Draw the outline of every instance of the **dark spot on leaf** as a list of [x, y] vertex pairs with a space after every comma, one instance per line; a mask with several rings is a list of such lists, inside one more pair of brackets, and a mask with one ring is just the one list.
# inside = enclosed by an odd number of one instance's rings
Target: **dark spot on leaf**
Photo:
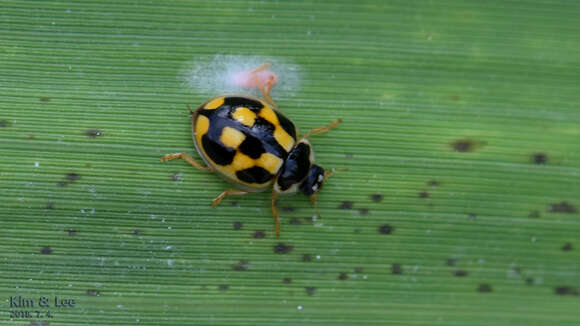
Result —
[[51, 101], [51, 98], [49, 97], [41, 97], [38, 99], [42, 102], [47, 103]]
[[76, 173], [69, 173], [66, 175], [66, 179], [70, 181], [71, 182], [72, 182], [76, 181], [80, 179], [80, 175]]
[[170, 178], [172, 179], [170, 180], [177, 181], [181, 181], [183, 180], [182, 175], [182, 173], [176, 172], [177, 173], [173, 173]]
[[90, 129], [85, 132], [85, 133], [88, 137], [93, 138], [94, 138], [98, 137], [102, 135], [102, 132], [100, 130], [96, 129]]
[[295, 208], [293, 207], [286, 206], [288, 207], [282, 207], [282, 211], [285, 212], [291, 212], [295, 211]]
[[577, 211], [576, 207], [570, 204], [566, 201], [561, 201], [563, 202], [548, 205], [548, 211], [550, 212], [563, 213], [576, 213]]
[[0, 128], [10, 127], [11, 125], [11, 123], [7, 120], [3, 120], [5, 119], [1, 120], [0, 121]]
[[77, 232], [76, 230], [72, 229], [68, 229], [67, 231], [69, 236], [76, 236]]
[[463, 139], [465, 140], [459, 140], [455, 141], [451, 144], [453, 149], [458, 152], [469, 152], [473, 150], [474, 146], [475, 145], [473, 141], [468, 139]]
[[100, 296], [100, 291], [95, 289], [88, 289], [86, 292], [88, 296]]
[[383, 224], [385, 225], [379, 226], [378, 231], [379, 233], [384, 234], [390, 234], [394, 231], [394, 227], [388, 224]]
[[365, 208], [362, 208], [358, 210], [360, 215], [368, 215], [369, 213], [369, 209]]
[[58, 181], [57, 186], [61, 187], [65, 187], [68, 186], [68, 183], [63, 181], [60, 182], [59, 183]]
[[345, 153], [345, 158], [350, 159], [354, 158], [353, 157], [353, 154], [349, 153], [347, 153], [346, 155]]
[[31, 140], [35, 139], [35, 135], [31, 134], [29, 134], [28, 137], [28, 139], [32, 139]]
[[222, 285], [219, 285], [218, 289], [221, 291], [227, 291], [229, 289], [229, 285], [224, 284], [220, 284]]
[[440, 185], [440, 182], [435, 180], [432, 180], [427, 183], [429, 185], [427, 186], [436, 187]]
[[477, 215], [475, 214], [468, 214], [468, 219], [471, 220], [475, 220], [477, 217]]
[[140, 235], [141, 233], [140, 229], [136, 228], [134, 228], [131, 233], [136, 236]]
[[534, 279], [532, 278], [527, 278], [526, 280], [526, 284], [529, 285], [534, 285]]
[[312, 255], [310, 254], [304, 254], [302, 257], [302, 261], [305, 262], [311, 262], [312, 260]]
[[519, 267], [515, 267], [511, 270], [513, 270], [513, 272], [519, 275], [521, 274], [521, 269]]
[[288, 222], [293, 225], [299, 225], [303, 223], [299, 220], [301, 219], [295, 218], [293, 218]]
[[487, 293], [492, 292], [492, 286], [489, 284], [483, 283], [478, 286], [478, 292], [483, 293]]
[[395, 263], [393, 264], [392, 265], [392, 274], [398, 275], [403, 273], [403, 270], [401, 264]]
[[342, 209], [351, 209], [353, 206], [353, 202], [351, 201], [344, 201], [340, 204], [339, 208]]
[[234, 222], [232, 224], [234, 230], [239, 230], [243, 227], [243, 223], [238, 221]]
[[453, 275], [459, 277], [463, 277], [468, 275], [468, 272], [465, 270], [459, 269], [455, 271]]
[[288, 284], [290, 284], [292, 281], [292, 279], [288, 277], [287, 277], [283, 279], [283, 283]]
[[232, 269], [238, 271], [244, 271], [248, 270], [250, 265], [248, 261], [246, 260], [241, 260], [236, 264], [232, 265]]
[[429, 193], [426, 191], [421, 191], [419, 194], [419, 198], [427, 198], [429, 197]]
[[360, 229], [356, 228], [354, 229], [354, 233], [360, 233]]
[[316, 288], [314, 287], [305, 287], [305, 289], [306, 293], [310, 296], [313, 296], [316, 292]]
[[341, 273], [339, 273], [338, 278], [340, 280], [344, 280], [348, 279], [348, 274], [343, 272]]
[[273, 247], [274, 253], [279, 254], [286, 254], [292, 251], [293, 250], [293, 246], [287, 245], [283, 243], [278, 243]]
[[375, 202], [381, 202], [383, 199], [384, 198], [383, 195], [379, 194], [374, 194], [372, 195], [371, 196], [371, 200]]
[[547, 155], [543, 153], [536, 153], [532, 155], [532, 162], [535, 164], [542, 165], [547, 163], [548, 159]]
[[361, 273], [363, 272], [363, 268], [361, 267], [355, 267], [354, 270], [355, 273]]
[[568, 243], [570, 242], [566, 243], [562, 246], [562, 250], [565, 251], [569, 251], [573, 249], [572, 243]]
[[42, 254], [48, 255], [52, 253], [52, 248], [48, 247], [42, 247], [40, 251], [41, 255]]
[[54, 209], [55, 208], [55, 204], [52, 202], [47, 202], [45, 206], [45, 209], [50, 210]]
[[560, 295], [578, 295], [580, 294], [577, 289], [573, 288], [569, 286], [559, 286], [554, 288], [555, 294]]
[[540, 212], [538, 210], [535, 210], [531, 211], [528, 215], [529, 218], [536, 218], [540, 217]]
[[261, 239], [265, 238], [266, 235], [264, 231], [262, 230], [258, 230], [254, 232], [252, 236], [255, 239]]
[[446, 265], [449, 266], [455, 266], [456, 264], [456, 258], [448, 258], [446, 261]]

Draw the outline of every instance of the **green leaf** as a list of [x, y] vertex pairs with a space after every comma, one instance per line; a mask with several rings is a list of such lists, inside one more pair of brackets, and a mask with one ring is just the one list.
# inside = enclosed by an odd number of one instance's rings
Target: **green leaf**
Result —
[[[16, 325], [410, 325], [578, 325], [580, 301], [580, 133], [579, 2], [570, 1], [160, 1], [4, 1], [0, 5], [0, 261], [0, 319]], [[290, 85], [282, 72], [272, 95], [280, 107], [304, 132], [342, 117], [344, 122], [331, 132], [311, 137], [320, 166], [340, 169], [326, 184], [318, 199], [322, 220], [312, 221], [313, 207], [305, 196], [282, 197], [279, 204], [282, 221], [281, 238], [274, 237], [269, 192], [225, 199], [219, 208], [209, 208], [212, 199], [230, 185], [215, 175], [199, 171], [182, 161], [160, 162], [161, 155], [183, 151], [195, 156], [186, 104], [195, 107], [215, 94], [183, 85], [183, 73], [193, 64], [210, 65], [217, 54], [269, 59], [297, 67]], [[49, 307], [39, 307], [41, 296], [49, 299]], [[34, 307], [14, 304], [30, 298]]]

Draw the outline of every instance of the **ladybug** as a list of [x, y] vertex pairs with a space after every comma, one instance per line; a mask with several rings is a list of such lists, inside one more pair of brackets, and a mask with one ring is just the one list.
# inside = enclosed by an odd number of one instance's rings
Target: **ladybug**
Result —
[[236, 187], [224, 191], [213, 200], [212, 207], [217, 207], [224, 198], [230, 195], [243, 195], [252, 192], [262, 192], [272, 187], [271, 205], [275, 226], [276, 236], [279, 237], [280, 229], [279, 217], [276, 206], [278, 195], [294, 193], [299, 190], [309, 197], [316, 208], [316, 198], [323, 184], [335, 170], [326, 171], [314, 162], [314, 155], [309, 136], [326, 132], [338, 125], [343, 120], [339, 119], [324, 127], [311, 130], [300, 138], [294, 123], [279, 111], [269, 95], [270, 88], [277, 79], [269, 78], [262, 85], [256, 73], [264, 74], [266, 64], [249, 73], [264, 96], [264, 100], [255, 97], [240, 95], [225, 95], [212, 98], [193, 110], [189, 108], [192, 118], [192, 137], [196, 150], [205, 163], [205, 167], [186, 153], [176, 153], [163, 156], [160, 161], [182, 159], [200, 170], [215, 172]]

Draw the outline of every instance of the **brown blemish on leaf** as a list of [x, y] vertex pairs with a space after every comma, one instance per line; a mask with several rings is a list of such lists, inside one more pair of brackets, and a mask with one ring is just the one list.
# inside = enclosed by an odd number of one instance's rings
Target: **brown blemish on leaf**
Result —
[[453, 275], [457, 277], [463, 277], [468, 275], [468, 272], [467, 271], [462, 269], [457, 269], [459, 270], [454, 271]]
[[576, 213], [577, 211], [576, 207], [566, 201], [561, 201], [563, 202], [552, 204], [551, 203], [548, 207], [548, 212], [563, 213], [570, 213], [568, 214]]
[[570, 242], [566, 243], [562, 246], [562, 250], [565, 251], [569, 251], [573, 249], [572, 243], [568, 243]]
[[342, 209], [352, 209], [353, 205], [354, 205], [352, 201], [344, 201], [340, 204], [339, 208]]
[[560, 295], [573, 295], [575, 296], [580, 295], [579, 291], [576, 289], [572, 287], [568, 286], [559, 286], [554, 288], [555, 294]]
[[548, 156], [544, 153], [537, 153], [533, 154], [531, 159], [532, 163], [540, 165], [542, 165], [546, 164], [548, 160]]
[[385, 224], [378, 227], [378, 232], [382, 234], [390, 234], [394, 231], [394, 227], [388, 224]]
[[483, 293], [487, 293], [492, 292], [492, 286], [489, 284], [483, 283], [478, 286], [478, 292]]
[[340, 272], [337, 278], [339, 279], [337, 280], [344, 280], [348, 279], [348, 274], [343, 272], [341, 274]]
[[86, 292], [88, 296], [100, 296], [100, 291], [95, 289], [88, 289]]
[[233, 230], [238, 230], [242, 229], [243, 225], [243, 223], [238, 221], [232, 223]]
[[451, 145], [452, 149], [456, 151], [457, 152], [470, 152], [474, 150], [477, 146], [483, 145], [483, 143], [474, 141], [470, 139], [462, 139], [452, 142]]
[[372, 201], [377, 202], [381, 202], [383, 200], [384, 196], [381, 194], [373, 194], [370, 196]]
[[100, 130], [96, 129], [90, 129], [85, 132], [85, 134], [90, 138], [94, 138], [98, 137], [102, 135], [102, 132]]
[[401, 264], [395, 263], [393, 264], [392, 265], [392, 274], [397, 275], [402, 274], [403, 272], [403, 270]]
[[273, 247], [274, 253], [279, 254], [286, 254], [292, 251], [293, 250], [293, 246], [287, 245], [283, 243], [280, 242]]
[[69, 173], [66, 175], [66, 179], [71, 182], [74, 182], [80, 179], [80, 175], [76, 173]]
[[306, 290], [307, 295], [312, 296], [316, 293], [316, 288], [314, 287], [305, 287], [305, 292]]
[[53, 250], [51, 249], [53, 248], [47, 247], [42, 247], [40, 251], [41, 254], [47, 255], [51, 254]]
[[245, 260], [241, 260], [236, 264], [232, 265], [232, 269], [238, 271], [244, 271], [248, 270], [250, 266], [249, 261]]
[[254, 232], [252, 236], [255, 239], [261, 239], [265, 238], [266, 235], [264, 231], [262, 230], [258, 230]]

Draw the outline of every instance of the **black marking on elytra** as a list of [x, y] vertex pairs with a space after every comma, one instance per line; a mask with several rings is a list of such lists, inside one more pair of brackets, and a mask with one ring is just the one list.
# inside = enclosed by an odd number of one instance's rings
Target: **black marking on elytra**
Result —
[[242, 229], [243, 225], [243, 222], [242, 222], [237, 221], [232, 223], [233, 230], [238, 230]]
[[311, 150], [309, 145], [305, 143], [299, 143], [289, 154], [280, 170], [277, 182], [281, 190], [287, 190], [293, 185], [303, 180], [309, 173], [311, 163], [310, 160], [310, 154]]
[[531, 211], [528, 215], [528, 217], [533, 218], [537, 218], [541, 216], [539, 211], [538, 210], [535, 210]]
[[532, 155], [532, 159], [531, 159], [534, 164], [542, 165], [546, 164], [548, 160], [548, 156], [544, 153], [536, 153]]
[[580, 293], [578, 290], [578, 289], [568, 286], [558, 286], [554, 288], [555, 294], [560, 295], [572, 295], [576, 296], [580, 295]]
[[352, 209], [354, 205], [355, 204], [351, 201], [342, 201], [340, 205], [339, 206], [340, 209]]
[[247, 135], [243, 142], [239, 146], [239, 150], [244, 154], [248, 156], [253, 159], [259, 158], [265, 151], [263, 144], [262, 146], [262, 141], [251, 135]]
[[299, 188], [305, 195], [310, 196], [317, 192], [322, 188], [324, 180], [324, 169], [319, 166], [315, 164], [312, 164], [307, 176], [304, 180], [299, 186]]
[[304, 254], [302, 257], [302, 261], [305, 262], [311, 262], [312, 260], [312, 255], [310, 254]]
[[348, 279], [348, 274], [344, 272], [343, 272], [339, 273], [339, 274], [337, 278], [339, 280], [344, 280]]
[[563, 245], [561, 249], [564, 251], [569, 251], [573, 249], [573, 247], [572, 243], [568, 242]]
[[394, 233], [394, 227], [388, 224], [385, 224], [378, 227], [378, 232], [382, 234], [386, 234], [387, 235], [392, 233], [393, 231]]
[[101, 131], [97, 129], [90, 129], [85, 132], [85, 134], [90, 138], [94, 138], [98, 137], [102, 135], [102, 131]]
[[266, 234], [265, 231], [261, 230], [258, 230], [254, 232], [252, 236], [255, 239], [261, 239], [265, 238]]
[[263, 107], [262, 103], [256, 100], [245, 97], [237, 97], [232, 96], [224, 98], [224, 102], [220, 108], [226, 107], [232, 110], [241, 107], [245, 107], [256, 113], [260, 111]]
[[403, 273], [403, 269], [401, 264], [395, 263], [393, 264], [392, 265], [392, 274], [397, 275], [399, 275]]
[[316, 293], [316, 287], [305, 287], [305, 292], [306, 290], [307, 295], [312, 296]]
[[481, 293], [488, 293], [493, 291], [493, 290], [491, 285], [486, 283], [481, 283], [483, 284], [479, 284], [477, 291]]
[[89, 296], [100, 296], [100, 291], [95, 289], [87, 289], [86, 294]]
[[283, 279], [283, 283], [288, 284], [290, 284], [292, 281], [292, 279], [288, 277], [287, 277]]
[[242, 181], [248, 183], [263, 184], [271, 180], [274, 176], [262, 167], [256, 166], [247, 169], [241, 170], [236, 172], [236, 177]]
[[275, 110], [274, 111], [283, 130], [287, 132], [295, 141], [296, 139], [296, 128], [292, 122], [287, 118], [283, 115]]
[[229, 285], [225, 284], [220, 284], [222, 285], [219, 285], [218, 289], [221, 291], [227, 291], [229, 289]]
[[457, 269], [459, 270], [454, 271], [453, 275], [457, 277], [463, 277], [468, 275], [468, 272], [467, 271], [462, 269]]
[[454, 141], [451, 145], [454, 150], [458, 152], [469, 152], [473, 150], [475, 146], [475, 142], [469, 139], [462, 139], [464, 140], [458, 140]]
[[576, 213], [577, 211], [576, 207], [566, 201], [561, 201], [563, 202], [551, 204], [547, 207], [549, 212], [564, 213]]
[[245, 260], [240, 260], [239, 262], [233, 265], [232, 264], [232, 269], [238, 271], [244, 271], [248, 270], [250, 266], [249, 261]]
[[51, 254], [53, 250], [51, 249], [53, 248], [47, 247], [42, 247], [40, 251], [41, 254], [47, 255]]
[[230, 148], [222, 145], [222, 144], [215, 141], [207, 134], [202, 136], [202, 145], [205, 151], [211, 160], [220, 165], [227, 165], [231, 164], [236, 153], [235, 149]]
[[282, 243], [280, 242], [273, 247], [274, 253], [279, 254], [286, 254], [292, 251], [293, 250], [293, 246], [287, 245], [284, 243]]
[[372, 201], [377, 202], [381, 202], [383, 199], [384, 198], [382, 194], [373, 194], [370, 196]]

